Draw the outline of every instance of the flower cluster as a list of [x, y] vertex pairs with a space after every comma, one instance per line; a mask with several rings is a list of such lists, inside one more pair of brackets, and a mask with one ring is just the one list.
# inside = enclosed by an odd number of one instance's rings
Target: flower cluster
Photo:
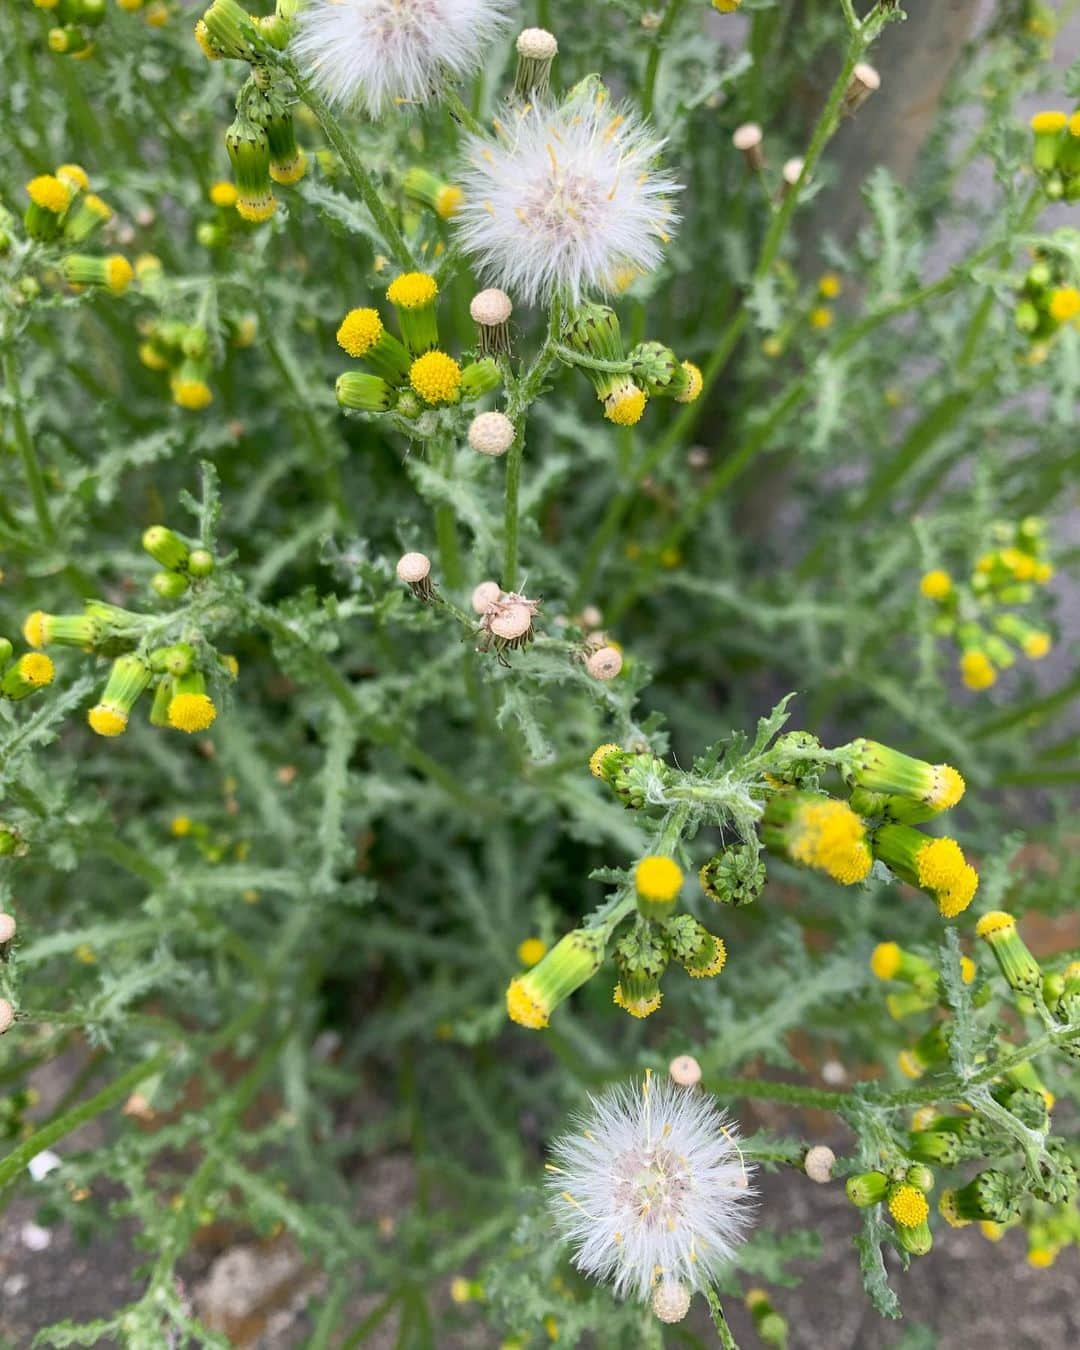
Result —
[[[41, 174], [29, 180], [25, 186], [28, 202], [23, 219], [27, 235], [39, 244], [58, 249], [85, 245], [113, 216], [112, 208], [98, 195], [90, 190], [89, 176], [79, 164], [61, 164], [52, 174]], [[122, 295], [132, 283], [134, 271], [129, 261], [120, 254], [99, 255], [80, 252], [63, 252], [56, 263], [60, 274], [75, 292], [98, 286], [114, 295]]]
[[34, 0], [35, 6], [58, 21], [49, 30], [47, 37], [48, 47], [54, 54], [70, 56], [80, 60], [88, 58], [95, 51], [95, 33], [104, 22], [107, 12], [104, 0]]
[[384, 325], [377, 308], [351, 309], [337, 330], [337, 342], [347, 354], [366, 363], [367, 371], [349, 371], [338, 377], [335, 388], [338, 402], [344, 409], [380, 413], [392, 412], [413, 420], [425, 410], [477, 399], [498, 386], [502, 378], [495, 360], [485, 357], [464, 366], [439, 348], [436, 309], [439, 290], [434, 277], [424, 272], [411, 272], [399, 275], [388, 286], [387, 297], [394, 309], [402, 338], [395, 337]]
[[1034, 365], [1046, 357], [1048, 342], [1067, 326], [1075, 326], [1080, 320], [1080, 259], [1077, 254], [1075, 231], [1059, 230], [1048, 236], [1043, 246], [1037, 250], [1019, 288], [1014, 315], [1015, 326], [1033, 343], [1030, 359]]
[[1013, 666], [1018, 651], [1031, 660], [1039, 660], [1052, 649], [1050, 633], [1029, 623], [1016, 609], [1032, 604], [1038, 588], [1049, 583], [1055, 571], [1048, 557], [1045, 522], [1039, 517], [1027, 517], [1017, 523], [999, 522], [993, 526], [994, 547], [976, 558], [966, 583], [956, 580], [950, 572], [936, 567], [922, 576], [919, 593], [934, 604], [933, 632], [955, 639], [961, 650], [960, 673], [965, 685], [974, 690], [984, 690], [996, 682], [999, 671]]

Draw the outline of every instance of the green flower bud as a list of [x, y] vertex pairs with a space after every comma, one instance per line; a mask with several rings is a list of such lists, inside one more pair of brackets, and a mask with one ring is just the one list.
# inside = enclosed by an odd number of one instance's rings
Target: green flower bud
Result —
[[184, 675], [193, 668], [195, 660], [195, 651], [188, 643], [179, 643], [154, 649], [149, 655], [149, 660], [152, 671], [157, 674], [166, 673], [173, 675]]
[[965, 788], [964, 780], [954, 768], [946, 764], [934, 765], [902, 753], [880, 743], [863, 738], [850, 745], [851, 757], [846, 770], [857, 785], [873, 792], [910, 798], [925, 807], [930, 815], [949, 809], [962, 799]]
[[1055, 170], [1059, 153], [1065, 139], [1065, 132], [1068, 120], [1066, 113], [1058, 111], [1045, 111], [1035, 114], [1031, 120], [1031, 128], [1034, 134], [1033, 163], [1037, 172], [1044, 174]]
[[83, 243], [113, 216], [112, 210], [97, 194], [81, 193], [77, 200], [65, 215], [62, 225], [63, 238], [68, 242], [79, 244]]
[[745, 1297], [745, 1302], [753, 1320], [755, 1332], [762, 1343], [776, 1350], [786, 1350], [788, 1342], [788, 1322], [775, 1308], [764, 1290], [755, 1288], [748, 1291]]
[[262, 43], [252, 17], [234, 0], [215, 0], [202, 16], [201, 25], [204, 52], [208, 46], [217, 57], [249, 60], [261, 51]]
[[490, 358], [484, 358], [465, 367], [461, 379], [461, 398], [466, 401], [476, 399], [497, 388], [502, 383], [502, 374], [496, 361]]
[[605, 946], [603, 929], [577, 929], [561, 939], [532, 969], [511, 981], [506, 994], [506, 1005], [509, 1018], [522, 1026], [539, 1029], [547, 1026], [551, 1012], [598, 971], [603, 961]]
[[[13, 646], [10, 640], [6, 638], [0, 637], [0, 666], [5, 666], [11, 659], [13, 652]], [[31, 644], [34, 645], [45, 645], [43, 644]]]
[[976, 934], [989, 944], [1003, 976], [1014, 991], [1031, 995], [1041, 990], [1043, 976], [1039, 965], [1017, 932], [1015, 922], [1012, 916], [1002, 911], [991, 911], [981, 917], [976, 926]]
[[398, 275], [390, 284], [386, 293], [388, 301], [393, 305], [405, 345], [413, 356], [419, 356], [438, 347], [438, 331], [436, 310], [438, 286], [433, 276], [422, 272], [410, 272]]
[[926, 1220], [916, 1225], [908, 1227], [898, 1225], [895, 1231], [900, 1244], [913, 1255], [920, 1256], [926, 1255], [931, 1250], [933, 1243], [932, 1232]]
[[753, 903], [761, 895], [766, 879], [766, 869], [756, 848], [748, 843], [727, 848], [707, 861], [699, 871], [699, 881], [705, 894], [713, 901], [737, 907]]
[[864, 1208], [884, 1200], [890, 1185], [889, 1178], [883, 1173], [875, 1171], [850, 1176], [845, 1187], [848, 1199], [857, 1207]]
[[412, 167], [406, 173], [402, 181], [402, 187], [407, 197], [431, 208], [442, 220], [448, 220], [455, 215], [463, 200], [463, 193], [460, 188], [442, 179], [423, 167]]
[[212, 573], [215, 567], [215, 560], [213, 556], [207, 549], [197, 548], [192, 550], [188, 558], [187, 569], [190, 576], [200, 579], [204, 578]]
[[306, 170], [306, 158], [296, 139], [293, 115], [280, 96], [276, 94], [268, 98], [269, 112], [265, 125], [270, 157], [269, 173], [274, 182], [284, 185], [296, 184], [303, 176]]
[[672, 396], [676, 391], [676, 375], [681, 373], [681, 366], [675, 352], [658, 341], [647, 341], [639, 344], [630, 351], [628, 358], [634, 380], [653, 397]]
[[932, 1169], [923, 1162], [915, 1162], [906, 1170], [906, 1181], [920, 1191], [927, 1194], [933, 1190], [935, 1185], [935, 1177]]
[[126, 730], [130, 713], [138, 699], [151, 681], [151, 669], [145, 661], [134, 655], [120, 656], [114, 663], [100, 701], [88, 712], [88, 722], [92, 729], [101, 736], [116, 737]]
[[55, 674], [53, 662], [48, 656], [40, 652], [31, 652], [23, 655], [5, 671], [0, 681], [0, 694], [13, 701], [20, 701], [51, 683]]
[[142, 546], [151, 557], [163, 567], [172, 570], [184, 569], [189, 559], [189, 548], [180, 536], [166, 526], [156, 525], [147, 529], [142, 536]]
[[924, 1163], [935, 1163], [945, 1166], [951, 1166], [959, 1160], [964, 1152], [961, 1132], [965, 1123], [964, 1118], [940, 1118], [951, 1128], [933, 1128], [912, 1132], [909, 1136], [904, 1150], [913, 1160]]
[[270, 219], [276, 208], [270, 176], [270, 150], [267, 134], [263, 126], [253, 121], [241, 111], [226, 133], [225, 141], [238, 192], [236, 209], [241, 218], [252, 223], [260, 223]]
[[392, 387], [380, 376], [350, 370], [339, 376], [335, 385], [335, 393], [340, 406], [347, 409], [371, 412], [385, 412], [392, 406], [394, 392]]
[[994, 1169], [986, 1169], [964, 1187], [943, 1191], [939, 1201], [939, 1212], [951, 1226], [960, 1227], [974, 1221], [991, 1221], [997, 1223], [1007, 1223], [1019, 1216], [1020, 1208], [1020, 1196], [1014, 1181], [1010, 1176]]
[[175, 691], [173, 679], [168, 675], [164, 675], [156, 685], [149, 715], [149, 720], [153, 726], [164, 727], [169, 726], [168, 711]]
[[184, 574], [173, 572], [158, 572], [151, 579], [151, 585], [156, 594], [163, 599], [171, 600], [180, 598], [187, 591], [189, 583], [188, 579]]

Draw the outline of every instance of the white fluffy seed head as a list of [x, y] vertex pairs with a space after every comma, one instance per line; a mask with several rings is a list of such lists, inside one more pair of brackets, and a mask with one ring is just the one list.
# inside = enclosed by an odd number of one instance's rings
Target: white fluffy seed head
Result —
[[781, 171], [784, 181], [790, 186], [794, 186], [798, 181], [802, 173], [804, 165], [804, 160], [800, 157], [793, 157], [785, 162]]
[[480, 413], [471, 423], [468, 430], [468, 440], [471, 447], [479, 453], [490, 456], [500, 456], [506, 453], [514, 439], [515, 433], [514, 425], [506, 415], [497, 411]]
[[577, 302], [585, 292], [611, 291], [627, 268], [643, 274], [655, 269], [677, 221], [672, 202], [677, 183], [655, 166], [662, 143], [632, 111], [614, 109], [603, 88], [591, 85], [558, 107], [535, 102], [512, 116], [497, 141], [473, 137], [467, 145], [467, 163], [459, 178], [466, 199], [452, 221], [465, 250], [494, 282], [529, 302], [547, 301], [556, 293], [568, 293]]
[[832, 1170], [836, 1160], [834, 1152], [829, 1147], [822, 1145], [815, 1145], [808, 1149], [804, 1161], [804, 1169], [807, 1176], [816, 1183], [823, 1184], [831, 1180]]
[[402, 582], [413, 584], [421, 582], [429, 575], [431, 568], [431, 563], [428, 556], [418, 552], [411, 552], [402, 556], [397, 562], [396, 571], [398, 577]]
[[525, 635], [532, 626], [533, 610], [528, 604], [511, 604], [493, 617], [490, 622], [490, 630], [495, 636], [511, 641]]
[[622, 668], [623, 660], [621, 653], [615, 647], [605, 646], [591, 653], [586, 662], [587, 673], [593, 678], [602, 681], [610, 681], [617, 677]]
[[681, 1055], [673, 1059], [669, 1065], [669, 1076], [675, 1084], [685, 1087], [693, 1087], [701, 1080], [702, 1070], [698, 1061], [690, 1055]]
[[548, 1181], [550, 1202], [559, 1228], [572, 1247], [575, 1265], [586, 1275], [613, 1284], [616, 1293], [648, 1301], [658, 1283], [679, 1282], [692, 1291], [709, 1284], [743, 1238], [751, 1216], [750, 1194], [735, 1132], [707, 1094], [646, 1076], [644, 1082], [615, 1087], [590, 1101], [590, 1110], [553, 1148]]
[[362, 106], [374, 117], [393, 101], [426, 102], [443, 78], [467, 76], [482, 64], [493, 40], [508, 24], [509, 0], [311, 0], [299, 14], [291, 51], [300, 69], [330, 102], [347, 107]]
[[683, 1321], [689, 1310], [691, 1299], [691, 1290], [679, 1280], [663, 1279], [654, 1290], [652, 1297], [652, 1309], [657, 1318], [665, 1324], [673, 1324]]
[[470, 302], [470, 315], [474, 322], [484, 327], [495, 327], [509, 321], [513, 310], [511, 299], [504, 291], [498, 288], [488, 288], [477, 293]]
[[484, 615], [499, 602], [502, 592], [497, 582], [489, 580], [478, 584], [473, 591], [471, 599], [472, 608], [477, 615]]
[[522, 58], [534, 60], [553, 60], [558, 51], [558, 43], [554, 35], [545, 29], [533, 27], [522, 30], [516, 41], [516, 52]]
[[748, 123], [738, 126], [732, 136], [732, 142], [735, 148], [744, 152], [760, 145], [763, 139], [763, 132], [761, 126], [755, 123]]
[[4, 913], [0, 913], [0, 945], [7, 943], [13, 938], [16, 931], [16, 923], [15, 919], [12, 915]]
[[12, 1026], [14, 1019], [14, 1010], [11, 1004], [5, 999], [0, 998], [0, 1035], [4, 1034]]

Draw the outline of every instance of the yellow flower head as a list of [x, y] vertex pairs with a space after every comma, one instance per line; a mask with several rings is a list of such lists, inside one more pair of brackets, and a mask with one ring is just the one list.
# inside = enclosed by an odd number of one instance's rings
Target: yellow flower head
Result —
[[170, 832], [174, 837], [179, 838], [188, 836], [192, 832], [193, 823], [190, 817], [185, 815], [176, 815], [170, 823]]
[[613, 390], [604, 400], [604, 417], [618, 426], [631, 426], [636, 424], [642, 416], [647, 402], [647, 394], [631, 381]]
[[616, 984], [613, 994], [613, 1003], [634, 1017], [640, 1019], [646, 1018], [660, 1007], [662, 1000], [662, 994], [658, 988], [650, 994], [628, 995], [624, 992], [621, 984]]
[[743, 0], [712, 0], [713, 7], [721, 13], [735, 13], [740, 7]]
[[1049, 305], [1050, 316], [1056, 321], [1062, 323], [1070, 321], [1080, 315], [1080, 290], [1070, 286], [1056, 289], [1051, 295]]
[[216, 206], [227, 208], [235, 206], [239, 195], [238, 189], [233, 182], [226, 180], [221, 180], [214, 183], [209, 190], [209, 199]]
[[211, 698], [203, 693], [181, 693], [174, 696], [168, 706], [167, 714], [169, 723], [172, 727], [190, 734], [206, 730], [216, 718], [216, 708]]
[[46, 629], [47, 614], [39, 610], [31, 613], [25, 620], [22, 628], [23, 636], [29, 645], [36, 648], [40, 648], [48, 645]]
[[947, 764], [935, 765], [933, 785], [926, 799], [928, 804], [941, 811], [950, 809], [960, 801], [964, 794], [966, 787], [965, 780], [955, 768]]
[[264, 197], [252, 198], [237, 198], [236, 209], [241, 218], [252, 223], [261, 223], [270, 219], [276, 211], [277, 202], [271, 193]]
[[1027, 1253], [1028, 1264], [1035, 1268], [1047, 1268], [1053, 1265], [1057, 1255], [1058, 1249], [1044, 1246], [1032, 1246]]
[[128, 714], [120, 708], [105, 703], [101, 703], [90, 709], [88, 716], [88, 722], [92, 730], [99, 735], [106, 737], [114, 737], [123, 734], [126, 730], [128, 723]]
[[977, 973], [977, 968], [975, 962], [969, 957], [965, 956], [961, 956], [960, 961], [960, 965], [962, 980], [964, 984], [971, 984], [974, 980]]
[[120, 295], [128, 288], [135, 274], [129, 261], [121, 255], [115, 254], [105, 258], [105, 268], [106, 286], [113, 294]]
[[1039, 631], [1032, 633], [1025, 637], [1022, 645], [1024, 653], [1030, 660], [1039, 660], [1046, 656], [1051, 649], [1052, 641], [1048, 633]]
[[693, 978], [711, 978], [720, 974], [725, 966], [727, 958], [726, 945], [721, 938], [713, 936], [714, 950], [712, 958], [705, 966], [698, 968], [691, 965], [687, 967], [687, 973]]
[[841, 884], [853, 884], [863, 880], [871, 870], [873, 859], [865, 838], [866, 831], [862, 821], [846, 803], [832, 800], [810, 801], [800, 806], [793, 821], [794, 831], [789, 852], [795, 861], [825, 872]]
[[825, 306], [818, 306], [811, 310], [809, 320], [812, 327], [819, 330], [824, 330], [831, 326], [834, 317], [832, 310]]
[[1003, 911], [991, 911], [981, 916], [976, 925], [976, 935], [983, 938], [989, 939], [996, 934], [1009, 931], [1014, 931], [1016, 926], [1014, 917]]
[[923, 1067], [915, 1055], [909, 1050], [905, 1049], [899, 1052], [897, 1059], [897, 1064], [901, 1072], [910, 1079], [917, 1080], [923, 1076]]
[[671, 902], [677, 897], [683, 882], [683, 871], [671, 858], [656, 855], [644, 857], [637, 865], [634, 875], [635, 888], [639, 896], [648, 901], [661, 904]]
[[438, 192], [435, 203], [435, 210], [439, 217], [445, 220], [452, 218], [458, 211], [464, 199], [464, 193], [460, 187], [448, 184], [442, 187]]
[[213, 394], [206, 382], [202, 380], [192, 379], [180, 379], [172, 381], [171, 388], [173, 400], [177, 405], [186, 409], [195, 411], [203, 409], [212, 402]]
[[412, 272], [402, 274], [395, 278], [388, 288], [387, 293], [388, 300], [397, 307], [407, 310], [422, 308], [433, 303], [438, 293], [437, 283], [433, 277], [426, 273]]
[[963, 653], [960, 664], [960, 671], [963, 682], [969, 689], [979, 691], [990, 687], [997, 681], [997, 672], [993, 664], [983, 651], [971, 650]]
[[1065, 113], [1060, 111], [1042, 111], [1035, 114], [1030, 121], [1030, 127], [1035, 134], [1057, 133], [1064, 129], [1067, 123], [1068, 119]]
[[983, 1220], [978, 1223], [979, 1230], [986, 1239], [992, 1242], [997, 1242], [1001, 1240], [1006, 1230], [1006, 1226], [1000, 1223], [990, 1220]]
[[32, 202], [37, 206], [58, 215], [62, 214], [68, 207], [71, 195], [69, 187], [58, 177], [51, 175], [40, 175], [30, 180], [26, 185], [26, 190]]
[[506, 1005], [509, 1018], [516, 1023], [531, 1029], [542, 1029], [548, 1026], [549, 1022], [547, 1014], [542, 1006], [530, 992], [524, 978], [518, 977], [511, 981], [506, 991]]
[[614, 743], [605, 743], [596, 748], [591, 755], [589, 761], [589, 770], [592, 775], [599, 778], [603, 776], [603, 761], [608, 755], [621, 752], [621, 747]]
[[72, 163], [59, 165], [56, 171], [56, 177], [80, 190], [85, 191], [89, 189], [89, 178], [85, 171], [80, 165]]
[[411, 365], [409, 378], [413, 389], [424, 401], [432, 405], [457, 402], [461, 383], [461, 368], [457, 361], [441, 351], [432, 350], [417, 358]]
[[932, 569], [924, 574], [920, 582], [920, 592], [924, 598], [936, 601], [942, 600], [949, 595], [952, 589], [952, 580], [950, 574], [942, 569]]
[[929, 1208], [925, 1195], [915, 1186], [905, 1183], [893, 1189], [888, 1200], [888, 1208], [895, 1221], [902, 1227], [914, 1227], [928, 1219]]
[[339, 345], [351, 356], [357, 358], [363, 357], [378, 341], [384, 331], [380, 316], [375, 308], [356, 308], [348, 312], [337, 331], [336, 338]]
[[528, 968], [537, 964], [547, 952], [547, 945], [541, 938], [531, 937], [522, 941], [517, 948], [517, 956], [520, 963], [523, 967]]
[[901, 949], [896, 942], [885, 942], [877, 945], [872, 954], [870, 964], [872, 972], [878, 979], [885, 980], [893, 978], [900, 967], [901, 959]]
[[16, 663], [16, 668], [19, 674], [26, 683], [34, 687], [42, 687], [51, 683], [55, 674], [55, 669], [51, 658], [41, 652], [33, 652], [22, 655]]
[[978, 885], [978, 875], [966, 860], [957, 842], [948, 838], [932, 839], [920, 847], [915, 859], [916, 873], [919, 885], [935, 893], [942, 917], [954, 917], [966, 909], [975, 895]]
[[676, 397], [676, 401], [682, 403], [693, 403], [701, 395], [703, 388], [703, 374], [697, 365], [689, 361], [683, 361], [682, 366], [688, 380], [687, 388], [682, 393]]
[[841, 279], [834, 273], [824, 273], [818, 283], [819, 294], [826, 299], [834, 299], [841, 293], [842, 287]]

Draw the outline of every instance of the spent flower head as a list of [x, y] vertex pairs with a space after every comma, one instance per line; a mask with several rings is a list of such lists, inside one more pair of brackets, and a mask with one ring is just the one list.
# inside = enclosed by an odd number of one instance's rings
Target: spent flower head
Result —
[[642, 274], [656, 269], [677, 220], [672, 202], [678, 184], [655, 164], [663, 142], [632, 112], [615, 108], [603, 87], [590, 86], [557, 107], [537, 102], [514, 114], [494, 141], [474, 136], [468, 146], [467, 165], [461, 177], [466, 200], [454, 220], [463, 245], [489, 279], [529, 302], [545, 301], [562, 292], [577, 302], [588, 292], [614, 290], [617, 273], [628, 267]]
[[617, 1086], [590, 1100], [590, 1109], [570, 1133], [556, 1141], [548, 1167], [550, 1200], [559, 1228], [574, 1248], [574, 1264], [587, 1275], [613, 1284], [616, 1294], [646, 1300], [665, 1281], [678, 1281], [694, 1291], [709, 1283], [743, 1238], [751, 1216], [749, 1183], [734, 1131], [708, 1094], [646, 1075], [644, 1082]]
[[481, 66], [491, 42], [508, 23], [507, 0], [313, 0], [299, 15], [292, 51], [298, 65], [330, 102], [347, 107], [362, 106], [375, 117], [393, 102], [426, 102], [444, 78], [462, 78]]

